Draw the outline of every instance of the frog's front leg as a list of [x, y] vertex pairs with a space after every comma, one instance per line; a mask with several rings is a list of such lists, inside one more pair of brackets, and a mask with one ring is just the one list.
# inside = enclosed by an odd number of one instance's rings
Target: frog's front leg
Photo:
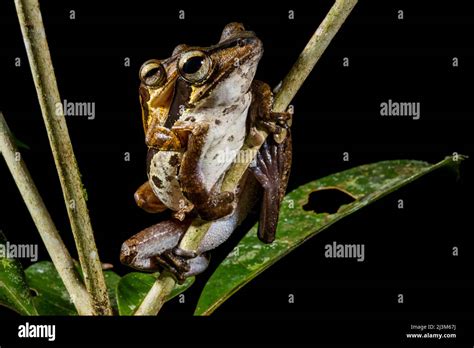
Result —
[[139, 187], [134, 194], [134, 198], [137, 205], [142, 209], [149, 213], [157, 213], [165, 211], [167, 208], [159, 199], [155, 194], [152, 189], [150, 185], [149, 181], [147, 181]]
[[179, 173], [179, 179], [184, 193], [187, 197], [195, 206], [200, 216], [205, 220], [215, 220], [231, 213], [233, 210], [232, 202], [234, 201], [234, 194], [231, 192], [216, 192], [216, 190], [208, 190], [205, 184], [202, 171], [200, 167], [200, 163], [209, 130], [209, 124], [205, 123], [194, 126], [191, 133], [188, 138], [187, 149], [182, 161]]
[[249, 114], [250, 130], [250, 135], [249, 140], [251, 143], [259, 137], [256, 132], [256, 128], [264, 129], [267, 133], [271, 134], [277, 143], [283, 142], [292, 123], [292, 112], [276, 112], [272, 110], [273, 102], [273, 95], [269, 85], [256, 79], [252, 84], [252, 90], [253, 98]]

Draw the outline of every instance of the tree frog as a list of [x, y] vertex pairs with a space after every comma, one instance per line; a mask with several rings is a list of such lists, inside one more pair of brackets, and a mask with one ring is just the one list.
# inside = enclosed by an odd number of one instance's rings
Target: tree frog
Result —
[[[258, 235], [265, 244], [274, 241], [280, 206], [287, 185], [291, 164], [291, 114], [272, 112], [273, 94], [268, 84], [253, 79], [263, 52], [263, 44], [254, 33], [245, 29], [241, 23], [230, 23], [225, 27], [217, 44], [209, 47], [199, 47], [184, 45], [177, 46], [169, 58], [161, 60], [152, 59], [142, 65], [139, 75], [141, 81], [139, 91], [145, 139], [148, 150], [146, 167], [148, 179], [135, 193], [135, 200], [138, 206], [151, 214], [171, 210], [171, 218], [146, 228], [123, 243], [121, 251], [121, 262], [142, 271], [169, 270], [180, 283], [187, 277], [201, 273], [207, 268], [209, 261], [208, 252], [224, 242], [247, 215], [261, 196], [262, 198]], [[221, 187], [224, 176], [233, 162], [239, 160], [239, 152], [245, 143], [250, 144], [255, 143], [260, 135], [257, 129], [263, 129], [270, 135], [260, 149], [254, 161], [242, 178], [235, 192], [222, 191]], [[214, 222], [203, 239], [197, 251], [184, 251], [177, 246], [193, 219], [197, 217]]]

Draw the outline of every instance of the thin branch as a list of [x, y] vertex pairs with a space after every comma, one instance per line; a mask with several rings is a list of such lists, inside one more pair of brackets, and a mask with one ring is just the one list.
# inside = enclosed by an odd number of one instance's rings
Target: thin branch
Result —
[[[336, 0], [325, 18], [316, 31], [283, 81], [280, 89], [276, 95], [273, 106], [273, 110], [280, 113], [287, 109], [291, 101], [317, 62], [356, 4], [358, 0]], [[175, 284], [174, 280], [169, 274], [163, 273], [157, 280], [137, 311], [135, 315], [156, 315]], [[207, 222], [197, 219], [192, 224], [180, 242], [180, 249], [193, 251], [197, 250], [203, 238], [213, 222]], [[235, 162], [226, 174], [222, 186], [222, 191], [235, 191], [239, 181], [254, 157], [244, 155], [237, 157], [249, 160]], [[243, 146], [241, 153], [252, 153], [256, 154], [268, 135], [261, 130], [261, 142], [252, 147]]]
[[314, 67], [326, 49], [349, 15], [356, 4], [358, 0], [336, 0], [334, 4], [312, 37], [283, 81], [279, 93], [276, 94], [273, 109], [277, 112], [282, 112], [286, 110], [299, 89]]
[[62, 109], [57, 107], [61, 103], [39, 6], [38, 0], [15, 0], [16, 8], [41, 109], [49, 140], [60, 180], [64, 198], [82, 269], [87, 290], [91, 296], [94, 315], [111, 315], [112, 311], [101, 266], [86, 204], [80, 174], [69, 136], [67, 127]]
[[160, 276], [155, 282], [140, 306], [136, 311], [135, 315], [139, 316], [148, 315], [156, 315], [159, 311], [166, 300], [166, 299], [175, 287], [176, 283], [173, 277], [165, 272], [163, 272]]
[[51, 218], [24, 162], [14, 143], [12, 135], [1, 112], [0, 113], [0, 149], [3, 156], [37, 228], [49, 254], [77, 310], [80, 315], [92, 315], [93, 311], [88, 294], [85, 287], [76, 273], [72, 259], [59, 234]]

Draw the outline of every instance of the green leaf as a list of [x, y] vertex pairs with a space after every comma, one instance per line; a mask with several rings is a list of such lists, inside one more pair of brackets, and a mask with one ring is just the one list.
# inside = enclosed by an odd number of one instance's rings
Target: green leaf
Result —
[[[30, 287], [37, 295], [33, 299], [36, 307], [40, 315], [71, 316], [78, 315], [75, 307], [53, 263], [49, 261], [42, 261], [34, 264], [27, 268], [26, 273], [27, 282]], [[106, 283], [113, 308], [118, 311], [115, 293], [115, 289], [121, 277], [114, 272], [105, 270], [104, 274]]]
[[57, 271], [52, 262], [48, 261], [40, 261], [27, 268], [25, 272], [28, 284], [30, 287], [36, 294], [33, 300], [40, 315], [65, 315], [63, 316], [77, 315], [77, 312], [63, 283]]
[[[123, 276], [117, 287], [117, 301], [120, 315], [125, 316], [131, 316], [139, 306], [153, 285], [157, 278], [157, 274], [141, 273], [137, 272], [133, 272]], [[183, 292], [192, 285], [194, 281], [194, 277], [186, 279], [185, 283], [181, 285], [176, 285], [174, 289], [169, 296], [167, 300], [169, 300]]]
[[15, 259], [7, 258], [8, 247], [5, 236], [0, 231], [0, 304], [9, 308], [23, 315], [39, 315], [33, 303], [32, 297], [26, 282], [25, 275], [21, 263]]
[[115, 313], [118, 313], [118, 306], [116, 292], [117, 287], [119, 282], [121, 278], [119, 275], [112, 271], [104, 271], [105, 282], [108, 290], [109, 300], [110, 298], [111, 305]]
[[[434, 165], [422, 161], [405, 160], [385, 161], [373, 164], [364, 165], [331, 175], [304, 185], [293, 191], [286, 196], [281, 208], [276, 240], [271, 244], [267, 245], [260, 242], [257, 237], [257, 226], [253, 227], [219, 266], [206, 284], [198, 302], [194, 315], [209, 315], [232, 295], [259, 274], [307, 240], [339, 220], [351, 214], [409, 183], [438, 168], [452, 166], [456, 168], [465, 157], [460, 156], [457, 160], [451, 156]], [[336, 213], [332, 214], [323, 213], [319, 214], [312, 211], [304, 211], [303, 206], [308, 203], [310, 193], [327, 189], [338, 189], [352, 196], [355, 200], [351, 203], [340, 207]]]

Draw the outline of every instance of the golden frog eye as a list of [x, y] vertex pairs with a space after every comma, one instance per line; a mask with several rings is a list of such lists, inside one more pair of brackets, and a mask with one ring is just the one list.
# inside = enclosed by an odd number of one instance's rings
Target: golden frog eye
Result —
[[191, 50], [193, 51], [188, 51], [182, 54], [178, 62], [178, 69], [181, 76], [187, 81], [193, 84], [200, 84], [205, 82], [209, 78], [212, 73], [213, 69], [213, 63], [211, 59], [207, 54], [202, 51], [196, 50]]
[[159, 60], [153, 59], [145, 62], [141, 67], [139, 73], [139, 77], [142, 82], [147, 86], [152, 88], [156, 88], [161, 86], [165, 83], [167, 78], [165, 69]]

